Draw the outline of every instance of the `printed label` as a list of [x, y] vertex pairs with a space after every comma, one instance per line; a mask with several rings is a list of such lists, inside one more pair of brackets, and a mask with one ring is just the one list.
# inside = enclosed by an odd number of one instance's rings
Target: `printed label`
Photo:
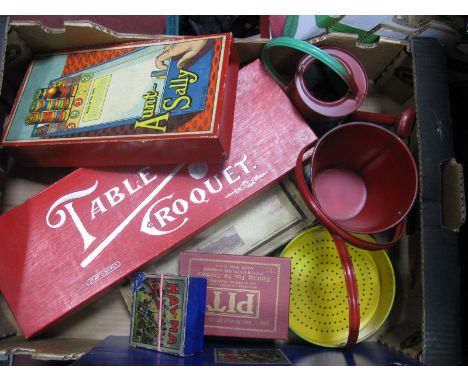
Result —
[[108, 75], [98, 78], [96, 78], [93, 83], [90, 92], [87, 104], [83, 118], [83, 122], [87, 122], [99, 119], [101, 115], [106, 96], [111, 79], [112, 75]]
[[[244, 153], [239, 160], [221, 170], [220, 172], [209, 177], [209, 166], [191, 165], [186, 166], [187, 173], [194, 181], [194, 187], [184, 192], [175, 190], [170, 193], [164, 192], [176, 175], [186, 168], [184, 164], [180, 164], [175, 167], [163, 178], [153, 173], [151, 168], [146, 167], [138, 171], [134, 179], [129, 178], [125, 179], [119, 184], [100, 192], [98, 179], [87, 188], [69, 193], [56, 200], [49, 209], [46, 216], [46, 224], [53, 229], [59, 229], [68, 224], [72, 224], [81, 237], [84, 257], [81, 263], [81, 267], [85, 268], [102, 253], [104, 249], [118, 237], [141, 212], [140, 231], [144, 234], [152, 236], [162, 236], [170, 234], [180, 229], [190, 222], [193, 210], [196, 206], [209, 204], [213, 198], [223, 197], [244, 180], [256, 175], [252, 171], [257, 167], [248, 161], [248, 156]], [[109, 211], [123, 207], [134, 195], [149, 187], [154, 187], [147, 197], [126, 216], [118, 215], [121, 220], [115, 224], [114, 229], [104, 237], [99, 238], [96, 232], [90, 228], [95, 221], [102, 220]], [[75, 202], [84, 203], [87, 208], [78, 210], [75, 206]]]
[[261, 292], [257, 290], [227, 289], [210, 287], [207, 290], [207, 297], [206, 314], [236, 317], [240, 317], [259, 318], [259, 308]]
[[290, 262], [284, 259], [247, 257], [223, 254], [219, 255], [204, 253], [187, 253], [181, 252], [179, 259], [179, 272], [183, 275], [205, 277], [208, 281], [205, 323], [205, 334], [210, 335], [263, 338], [284, 338], [287, 333], [290, 272]]

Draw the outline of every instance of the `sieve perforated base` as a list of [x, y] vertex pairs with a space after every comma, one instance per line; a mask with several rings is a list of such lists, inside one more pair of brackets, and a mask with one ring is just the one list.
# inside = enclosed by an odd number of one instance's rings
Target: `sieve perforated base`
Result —
[[[280, 256], [291, 258], [291, 274], [289, 327], [298, 335], [308, 341], [319, 345], [332, 347], [345, 345], [348, 334], [349, 311], [346, 286], [340, 259], [332, 238], [328, 231], [322, 227], [315, 227], [304, 232], [290, 242]], [[367, 337], [375, 330], [367, 325], [381, 325], [385, 319], [393, 302], [393, 295], [388, 309], [384, 310], [382, 320], [374, 320], [383, 293], [392, 293], [392, 291], [382, 291], [381, 288], [391, 289], [395, 286], [390, 284], [387, 276], [382, 286], [381, 279], [381, 272], [391, 273], [390, 280], [394, 280], [390, 262], [374, 262], [374, 256], [384, 256], [388, 259], [384, 251], [371, 252], [347, 245], [354, 267], [358, 285], [360, 306], [360, 332]], [[385, 296], [383, 303], [388, 304], [389, 297]], [[361, 334], [358, 341], [362, 340], [365, 336]], [[378, 315], [382, 315], [382, 309], [379, 309]]]

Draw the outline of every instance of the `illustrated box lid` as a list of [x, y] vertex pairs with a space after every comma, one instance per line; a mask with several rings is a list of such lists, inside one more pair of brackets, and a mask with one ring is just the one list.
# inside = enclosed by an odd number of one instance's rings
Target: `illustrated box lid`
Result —
[[229, 156], [237, 81], [238, 61], [237, 53], [230, 34], [215, 35], [128, 43], [97, 48], [67, 51], [36, 56], [30, 64], [17, 97], [3, 136], [3, 146], [14, 148], [11, 153], [24, 163], [50, 166], [96, 166], [157, 164], [164, 163], [222, 161]]
[[231, 154], [226, 163], [161, 165], [155, 167], [125, 168], [83, 168], [75, 171], [25, 202], [0, 216], [0, 290], [26, 337], [31, 336], [74, 311], [112, 285], [157, 257], [188, 241], [216, 220], [285, 176], [294, 168], [297, 155], [304, 146], [317, 137], [294, 108], [282, 90], [268, 74], [258, 59], [240, 70]]
[[206, 278], [159, 274], [153, 274], [138, 272], [134, 280], [130, 345], [138, 347], [185, 356], [192, 355], [203, 350], [204, 338], [204, 331], [205, 305], [207, 282]]

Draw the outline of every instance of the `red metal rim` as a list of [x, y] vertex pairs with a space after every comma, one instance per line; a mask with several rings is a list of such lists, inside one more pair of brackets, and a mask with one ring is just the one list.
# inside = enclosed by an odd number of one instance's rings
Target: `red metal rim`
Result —
[[366, 241], [355, 236], [344, 230], [333, 222], [321, 209], [316, 203], [307, 185], [303, 172], [302, 166], [304, 154], [311, 149], [317, 144], [318, 140], [317, 140], [303, 147], [297, 158], [295, 172], [298, 188], [305, 203], [319, 221], [332, 233], [337, 235], [351, 244], [359, 248], [370, 250], [379, 250], [389, 248], [397, 243], [400, 239], [405, 229], [406, 223], [406, 219], [405, 219], [395, 227], [393, 238], [389, 241], [385, 243], [376, 243]]
[[341, 62], [347, 68], [354, 80], [356, 87], [357, 94], [352, 94], [349, 90], [346, 95], [335, 101], [327, 102], [316, 98], [310, 91], [306, 85], [304, 79], [304, 75], [307, 69], [318, 60], [312, 56], [305, 56], [299, 63], [293, 81], [295, 81], [295, 86], [300, 97], [305, 104], [317, 114], [333, 118], [340, 117], [344, 117], [356, 111], [362, 104], [367, 94], [368, 88], [367, 75], [363, 67], [357, 59], [347, 51], [337, 48], [321, 48], [326, 52]]
[[[407, 156], [412, 158], [412, 155], [409, 149], [401, 139], [391, 132], [384, 128], [376, 124], [357, 122], [350, 122], [336, 127], [323, 135], [317, 142], [315, 146], [315, 149], [310, 158], [311, 180], [311, 184], [313, 179], [313, 171], [314, 167], [313, 164], [316, 157], [316, 154], [320, 146], [324, 144], [329, 137], [340, 132], [340, 130], [360, 126], [370, 127], [378, 130], [392, 139], [399, 144], [399, 147], [404, 150]], [[343, 230], [350, 232], [364, 234], [374, 234], [383, 232], [396, 227], [405, 222], [407, 215], [413, 206], [416, 199], [418, 187], [418, 172], [416, 164], [414, 160], [410, 161], [411, 167], [410, 171], [414, 174], [414, 187], [411, 191], [412, 197], [406, 208], [402, 213], [400, 218], [396, 220], [391, 224], [378, 230], [361, 230], [357, 231], [343, 226], [343, 223], [338, 223], [334, 222], [334, 224]], [[317, 196], [314, 191], [314, 187], [310, 187], [310, 193], [311, 193], [315, 203], [320, 207], [317, 201]], [[331, 220], [324, 210], [320, 208], [323, 214], [327, 216], [328, 220]]]

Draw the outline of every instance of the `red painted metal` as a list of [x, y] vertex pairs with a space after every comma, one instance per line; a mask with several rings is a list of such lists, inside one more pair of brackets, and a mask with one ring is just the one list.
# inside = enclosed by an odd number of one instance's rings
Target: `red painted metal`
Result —
[[[297, 158], [295, 172], [300, 192], [306, 203], [317, 218], [331, 233], [339, 254], [343, 269], [348, 294], [349, 314], [349, 333], [346, 348], [352, 347], [358, 339], [360, 323], [359, 295], [353, 265], [345, 241], [355, 246], [369, 250], [378, 250], [391, 247], [399, 240], [405, 229], [406, 217], [416, 198], [418, 183], [417, 167], [411, 154], [405, 144], [392, 133], [379, 126], [366, 123], [348, 123], [332, 129], [317, 141], [310, 143], [303, 148]], [[350, 233], [363, 233], [370, 234], [384, 231], [395, 227], [393, 238], [385, 243], [376, 243], [364, 240]], [[315, 147], [311, 157], [310, 176], [311, 182], [310, 189], [306, 183], [303, 171], [303, 155]]]
[[361, 122], [367, 122], [385, 126], [390, 126], [395, 128], [398, 136], [403, 139], [407, 138], [411, 135], [415, 120], [416, 116], [414, 109], [410, 108], [405, 108], [400, 114], [396, 115], [392, 115], [377, 113], [358, 111], [350, 115], [347, 119], [348, 122], [354, 121]]
[[[321, 138], [317, 143], [311, 159], [311, 188], [307, 188], [301, 166], [302, 157], [298, 157], [296, 171], [301, 192], [305, 200], [316, 216], [326, 226], [357, 247], [372, 250], [388, 248], [398, 240], [396, 236], [390, 243], [366, 243], [349, 232], [371, 234], [394, 228], [401, 233], [405, 218], [415, 200], [418, 184], [417, 167], [409, 150], [403, 142], [392, 133], [379, 126], [366, 123], [348, 123], [335, 128]], [[328, 210], [336, 211], [348, 189], [348, 184], [338, 177], [327, 188], [318, 190], [316, 185], [319, 174], [333, 168], [350, 170], [363, 179], [366, 189], [366, 201], [349, 219], [338, 220], [330, 218]], [[300, 156], [310, 149], [315, 144], [310, 144], [301, 151]], [[326, 200], [326, 206], [322, 200]]]
[[316, 133], [321, 134], [333, 127], [345, 117], [358, 110], [367, 95], [368, 86], [367, 77], [365, 70], [358, 60], [348, 52], [342, 49], [336, 48], [321, 48], [326, 52], [338, 60], [346, 67], [353, 79], [355, 85], [355, 89], [348, 89], [343, 96], [335, 100], [329, 101], [325, 101], [314, 96], [312, 89], [309, 88], [305, 79], [306, 74], [312, 65], [317, 62], [316, 58], [308, 55], [301, 59], [299, 63], [293, 78], [286, 90], [290, 98], [294, 104], [309, 123]]
[[348, 295], [349, 315], [349, 332], [345, 348], [350, 348], [355, 345], [359, 337], [360, 319], [360, 307], [358, 286], [353, 264], [345, 242], [342, 238], [334, 234], [331, 234], [339, 255], [343, 270]]

